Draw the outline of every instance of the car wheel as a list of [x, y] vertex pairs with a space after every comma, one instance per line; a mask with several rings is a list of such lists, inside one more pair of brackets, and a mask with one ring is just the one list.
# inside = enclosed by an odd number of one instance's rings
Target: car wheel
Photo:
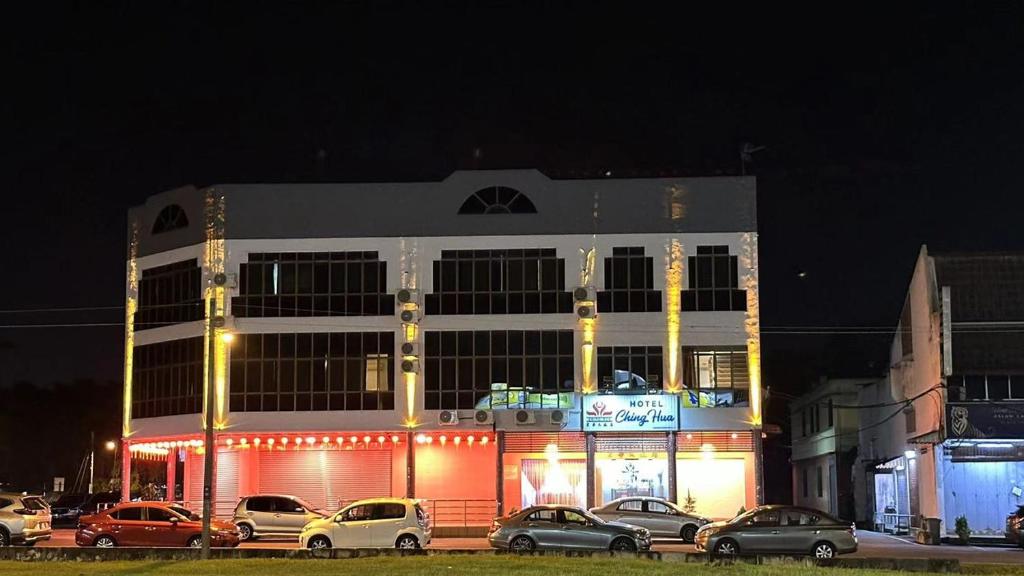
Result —
[[239, 533], [239, 537], [241, 541], [247, 541], [253, 538], [253, 531], [251, 526], [247, 524], [243, 523], [237, 525]]
[[836, 550], [834, 545], [829, 542], [820, 542], [815, 545], [813, 552], [814, 557], [828, 559], [836, 556]]
[[688, 543], [693, 543], [697, 529], [692, 525], [686, 525], [681, 529], [680, 536], [683, 542]]
[[330, 540], [324, 536], [319, 535], [315, 536], [309, 540], [307, 545], [309, 549], [326, 549], [332, 547]]
[[514, 538], [510, 543], [510, 549], [517, 552], [526, 552], [533, 551], [537, 545], [535, 543], [529, 536], [521, 535]]
[[10, 545], [10, 539], [6, 529], [0, 527], [0, 547], [5, 547]]
[[190, 538], [187, 542], [187, 547], [192, 548], [202, 548], [202, 535], [197, 535]]
[[99, 548], [112, 548], [116, 546], [115, 540], [111, 536], [102, 535], [95, 540], [94, 545]]
[[415, 549], [419, 548], [419, 543], [416, 537], [412, 535], [406, 534], [401, 536], [396, 540], [395, 547], [398, 549]]
[[730, 539], [724, 539], [716, 544], [714, 548], [715, 554], [725, 556], [737, 555], [739, 552], [739, 548], [737, 543]]
[[621, 537], [614, 540], [611, 545], [610, 549], [614, 551], [627, 552], [635, 552], [637, 549], [636, 543], [632, 539]]

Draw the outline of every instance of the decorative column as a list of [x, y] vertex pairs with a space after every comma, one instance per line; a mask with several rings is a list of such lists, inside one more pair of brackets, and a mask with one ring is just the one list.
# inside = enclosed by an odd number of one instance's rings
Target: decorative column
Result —
[[500, 518], [503, 514], [504, 488], [504, 474], [503, 457], [505, 449], [505, 431], [495, 431], [496, 459], [496, 515]]
[[122, 439], [121, 450], [122, 459], [121, 460], [121, 502], [129, 502], [131, 499], [131, 454], [129, 441], [126, 439]]
[[166, 497], [166, 501], [174, 501], [176, 496], [176, 470], [178, 450], [172, 446], [168, 452], [166, 464], [166, 484], [167, 488]]
[[595, 466], [596, 436], [594, 432], [585, 433], [586, 447], [586, 472], [587, 494], [587, 501], [586, 505], [588, 509], [595, 506], [595, 495], [596, 481]]
[[415, 440], [413, 431], [409, 430], [406, 435], [407, 445], [406, 472], [406, 497], [411, 499], [415, 497]]

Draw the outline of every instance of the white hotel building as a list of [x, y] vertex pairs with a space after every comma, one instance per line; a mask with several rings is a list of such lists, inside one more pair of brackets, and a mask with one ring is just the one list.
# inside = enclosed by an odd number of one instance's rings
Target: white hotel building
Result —
[[[593, 506], [624, 495], [649, 495], [693, 501], [698, 513], [723, 518], [761, 502], [761, 428], [755, 180], [750, 177], [553, 180], [534, 170], [456, 172], [441, 182], [349, 184], [258, 184], [185, 187], [152, 196], [129, 213], [123, 478], [136, 466], [164, 467], [175, 497], [193, 503], [202, 499], [205, 394], [214, 394], [216, 512], [227, 515], [241, 496], [264, 492], [295, 494], [326, 508], [367, 496], [406, 495], [426, 499], [440, 528], [487, 526], [493, 514], [548, 501]], [[210, 312], [225, 323], [211, 329]]]

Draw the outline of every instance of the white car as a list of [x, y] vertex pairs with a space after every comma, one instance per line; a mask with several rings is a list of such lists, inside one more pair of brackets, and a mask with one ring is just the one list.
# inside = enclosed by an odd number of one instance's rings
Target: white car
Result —
[[313, 549], [334, 548], [385, 548], [416, 549], [430, 544], [432, 532], [428, 516], [416, 500], [397, 498], [377, 498], [358, 501], [325, 518], [314, 520], [304, 526], [299, 538], [300, 547]]

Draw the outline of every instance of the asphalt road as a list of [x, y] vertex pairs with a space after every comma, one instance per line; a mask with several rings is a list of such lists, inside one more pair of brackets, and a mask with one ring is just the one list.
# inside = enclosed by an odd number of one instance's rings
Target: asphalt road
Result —
[[[951, 545], [935, 546], [920, 545], [900, 538], [872, 532], [858, 531], [859, 550], [850, 557], [923, 558], [957, 558], [963, 562], [978, 563], [1024, 563], [1024, 550], [1018, 548], [991, 546], [955, 546]], [[433, 540], [429, 547], [440, 549], [487, 549], [488, 544], [485, 538], [442, 538]], [[56, 529], [50, 541], [39, 543], [38, 546], [75, 546], [73, 529]], [[297, 546], [296, 540], [260, 540], [244, 543], [241, 547], [264, 548], [292, 548]], [[694, 552], [694, 546], [668, 540], [662, 541], [656, 540], [653, 547], [655, 551], [678, 552]]]

